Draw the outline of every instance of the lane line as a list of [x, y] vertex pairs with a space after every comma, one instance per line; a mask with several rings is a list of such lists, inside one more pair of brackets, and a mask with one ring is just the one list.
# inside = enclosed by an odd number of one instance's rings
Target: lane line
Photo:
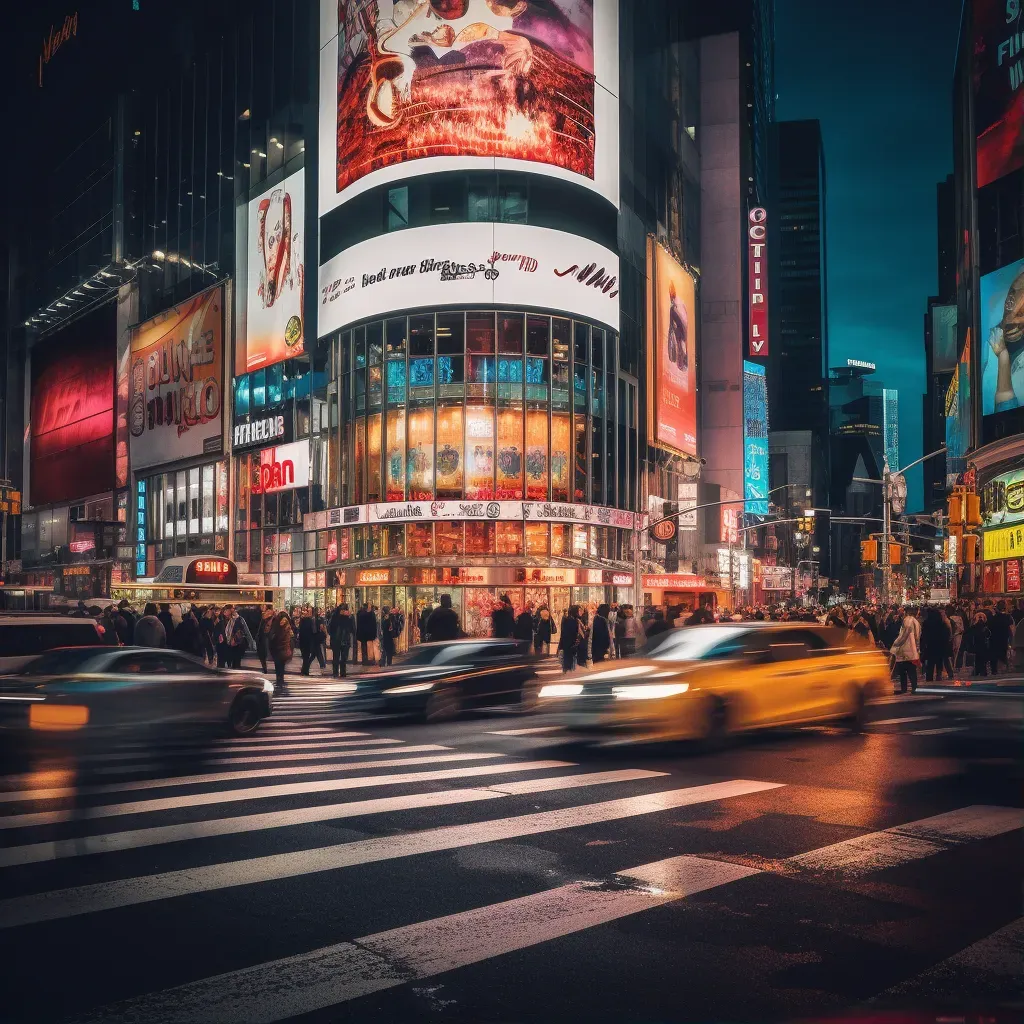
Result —
[[[195, 757], [205, 754], [224, 754], [239, 751], [278, 750], [316, 750], [338, 745], [348, 746], [358, 742], [365, 745], [366, 741], [358, 741], [345, 738], [337, 739], [328, 734], [302, 734], [288, 739], [284, 736], [268, 736], [265, 742], [245, 742], [198, 744], [192, 747], [171, 747], [155, 749], [151, 746], [136, 751], [84, 754], [77, 758], [78, 762], [92, 762], [127, 761], [157, 755], [168, 758], [181, 757]], [[389, 742], [402, 742], [392, 738]]]
[[933, 690], [923, 694], [894, 694], [890, 696], [872, 699], [866, 702], [869, 706], [897, 703], [903, 704], [928, 700], [943, 699], [945, 695], [943, 692]]
[[856, 877], [876, 871], [902, 865], [936, 854], [963, 843], [995, 836], [1024, 827], [1024, 809], [982, 805], [973, 805], [965, 808], [839, 842], [789, 859], [784, 863], [798, 869], [823, 872], [836, 872], [849, 877]]
[[927, 716], [916, 716], [878, 720], [867, 724], [875, 726], [883, 726], [896, 725], [933, 720], [938, 716], [929, 715]]
[[968, 727], [964, 726], [946, 727], [930, 729], [914, 730], [910, 732], [910, 735], [921, 736], [926, 736], [947, 734], [966, 731]]
[[346, 867], [483, 844], [645, 815], [692, 805], [782, 788], [782, 784], [738, 779], [722, 782], [463, 825], [445, 826], [417, 832], [385, 836], [326, 847], [213, 864], [181, 870], [36, 893], [0, 901], [0, 928], [11, 928], [44, 921], [61, 919], [181, 896], [340, 869]]
[[544, 727], [538, 727], [504, 730], [490, 731], [486, 733], [487, 735], [510, 736], [519, 736], [563, 731], [563, 726], [546, 726]]

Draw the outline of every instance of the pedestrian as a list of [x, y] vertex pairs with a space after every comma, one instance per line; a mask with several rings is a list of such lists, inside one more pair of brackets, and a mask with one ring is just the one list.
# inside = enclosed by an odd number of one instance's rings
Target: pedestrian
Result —
[[351, 639], [355, 632], [354, 620], [349, 610], [347, 603], [339, 603], [328, 624], [332, 651], [332, 669], [334, 678], [347, 677], [347, 662]]
[[255, 639], [257, 653], [264, 673], [268, 672], [269, 644], [269, 635], [274, 619], [273, 608], [268, 604], [263, 610]]
[[576, 662], [577, 650], [581, 633], [578, 608], [574, 605], [568, 609], [562, 621], [559, 633], [558, 649], [561, 653], [563, 673], [567, 673], [574, 670]]
[[589, 649], [591, 633], [589, 622], [589, 617], [587, 609], [578, 605], [577, 608], [580, 627], [576, 655], [577, 664], [584, 668], [590, 659]]
[[289, 615], [284, 610], [275, 615], [268, 636], [268, 647], [275, 669], [276, 686], [282, 694], [285, 690], [285, 669], [294, 652], [294, 633]]
[[991, 654], [991, 633], [988, 623], [988, 618], [983, 610], [976, 612], [967, 637], [967, 644], [974, 657], [973, 677], [987, 677]]
[[906, 693], [909, 679], [912, 694], [917, 691], [917, 666], [920, 661], [920, 625], [913, 615], [911, 609], [906, 607], [903, 623], [890, 651], [896, 661], [896, 668], [900, 683], [900, 693]]
[[620, 642], [621, 657], [628, 658], [634, 654], [638, 646], [643, 642], [644, 634], [640, 621], [635, 616], [633, 605], [626, 605], [624, 611], [623, 636]]
[[232, 604], [225, 607], [226, 619], [224, 627], [226, 649], [226, 659], [227, 667], [237, 669], [241, 668], [242, 658], [249, 646], [250, 637], [247, 625]]
[[862, 612], [855, 619], [851, 628], [857, 634], [873, 646], [875, 642], [871, 624], [866, 614]]
[[127, 621], [119, 613], [113, 605], [108, 605], [104, 608], [101, 620], [107, 641], [112, 645], [123, 645], [127, 644], [128, 630]]
[[163, 602], [160, 606], [160, 610], [157, 616], [164, 627], [167, 638], [168, 644], [171, 645], [174, 632], [176, 627], [171, 610], [170, 605]]
[[396, 646], [397, 635], [396, 630], [397, 624], [392, 614], [391, 608], [386, 605], [382, 607], [379, 630], [380, 634], [380, 646], [381, 652], [380, 661], [381, 667], [390, 667], [393, 663]]
[[608, 618], [610, 610], [608, 603], [603, 603], [598, 606], [593, 622], [591, 646], [592, 657], [594, 664], [604, 661], [607, 657], [612, 645], [611, 629]]
[[167, 638], [165, 629], [158, 617], [156, 604], [150, 602], [145, 605], [143, 615], [136, 624], [134, 635], [134, 644], [139, 647], [154, 648], [163, 648], [167, 646]]
[[998, 674], [1000, 663], [1009, 669], [1008, 649], [1014, 630], [1014, 619], [1007, 613], [1005, 600], [999, 600], [995, 606], [994, 611], [989, 623], [991, 635], [991, 645], [990, 660], [992, 675]]
[[356, 618], [356, 625], [357, 637], [361, 650], [363, 666], [367, 666], [373, 659], [370, 650], [370, 645], [376, 640], [378, 633], [378, 624], [376, 615], [365, 601]]
[[646, 629], [646, 635], [648, 639], [654, 636], [670, 631], [671, 627], [666, 618], [664, 611], [659, 607], [654, 610], [653, 617]]
[[528, 652], [533, 644], [535, 623], [532, 605], [527, 605], [515, 619], [513, 636], [518, 640], [524, 652]]
[[964, 614], [958, 606], [951, 605], [946, 609], [951, 628], [952, 652], [950, 656], [953, 670], [962, 666], [961, 650], [965, 631], [965, 621]]
[[626, 620], [625, 605], [621, 605], [617, 610], [615, 622], [613, 628], [613, 635], [616, 659], [624, 658], [623, 649], [623, 642], [625, 639]]
[[440, 598], [440, 605], [432, 611], [427, 622], [427, 632], [431, 642], [448, 641], [457, 639], [461, 632], [458, 616], [453, 608], [451, 594], [442, 594]]
[[952, 644], [952, 635], [948, 620], [944, 620], [941, 611], [936, 608], [929, 608], [921, 632], [921, 658], [924, 665], [926, 682], [934, 681], [937, 670], [939, 680], [941, 681], [943, 669], [948, 662]]
[[539, 610], [534, 638], [534, 654], [538, 655], [548, 655], [553, 633], [553, 621], [549, 610], [546, 605], [542, 605]]
[[313, 618], [310, 610], [304, 608], [299, 623], [298, 644], [301, 655], [301, 664], [300, 675], [309, 677], [309, 669], [314, 656], [315, 635]]
[[125, 619], [127, 627], [126, 639], [123, 641], [126, 645], [130, 645], [134, 643], [134, 630], [138, 617], [126, 599], [119, 602], [118, 609], [122, 617]]
[[429, 638], [428, 629], [428, 621], [434, 609], [429, 602], [423, 608], [418, 619], [419, 641], [421, 643], [427, 642]]
[[492, 633], [493, 637], [508, 638], [513, 636], [515, 625], [513, 609], [510, 598], [506, 592], [501, 598], [498, 604], [492, 612]]

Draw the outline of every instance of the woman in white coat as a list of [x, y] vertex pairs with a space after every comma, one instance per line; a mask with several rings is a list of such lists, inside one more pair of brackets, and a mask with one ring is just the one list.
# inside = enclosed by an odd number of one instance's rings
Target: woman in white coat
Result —
[[917, 665], [920, 655], [921, 626], [910, 607], [905, 607], [904, 617], [901, 629], [890, 651], [895, 658], [901, 693], [907, 693], [907, 682], [909, 678], [912, 693], [916, 692], [917, 682]]

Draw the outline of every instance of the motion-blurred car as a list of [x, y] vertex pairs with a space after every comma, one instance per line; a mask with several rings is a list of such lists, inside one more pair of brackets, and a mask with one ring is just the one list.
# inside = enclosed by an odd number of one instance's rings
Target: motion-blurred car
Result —
[[731, 734], [766, 727], [841, 720], [858, 730], [863, 726], [866, 699], [891, 690], [888, 662], [884, 654], [843, 629], [801, 623], [792, 625], [768, 622], [694, 626], [658, 634], [629, 661], [606, 663], [586, 673], [539, 687], [538, 709], [557, 713], [569, 729], [628, 733], [630, 739], [676, 739], [717, 740]]
[[35, 657], [44, 652], [58, 647], [103, 645], [111, 642], [104, 635], [104, 629], [92, 618], [50, 614], [30, 614], [9, 613], [0, 615], [0, 673], [7, 674], [19, 671]]
[[515, 640], [481, 639], [422, 644], [392, 667], [355, 677], [356, 689], [345, 705], [372, 713], [420, 717], [429, 722], [450, 719], [464, 710], [496, 706], [521, 706], [537, 694], [534, 685], [537, 676], [533, 660]]
[[71, 733], [88, 736], [119, 732], [147, 732], [181, 728], [220, 727], [235, 735], [251, 734], [271, 712], [274, 685], [259, 675], [213, 669], [186, 654], [166, 649], [73, 647], [52, 650], [30, 661], [18, 675], [0, 679], [0, 732], [24, 736], [42, 733]]

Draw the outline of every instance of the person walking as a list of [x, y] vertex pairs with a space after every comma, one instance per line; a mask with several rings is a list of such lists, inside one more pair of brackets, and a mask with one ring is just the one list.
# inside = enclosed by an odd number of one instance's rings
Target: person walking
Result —
[[608, 618], [610, 609], [606, 602], [598, 606], [593, 622], [591, 646], [592, 657], [594, 664], [604, 661], [607, 657], [612, 645], [611, 629]]
[[991, 654], [991, 632], [988, 622], [988, 618], [984, 611], [977, 611], [967, 635], [967, 644], [974, 657], [973, 677], [987, 677]]
[[314, 623], [312, 613], [309, 609], [304, 608], [299, 622], [298, 644], [301, 655], [301, 664], [300, 675], [309, 676], [309, 669], [314, 656], [315, 642]]
[[550, 612], [545, 604], [539, 609], [534, 637], [534, 653], [538, 656], [548, 654], [553, 632], [553, 623]]
[[568, 610], [562, 621], [559, 636], [558, 649], [561, 653], [563, 673], [568, 673], [574, 670], [576, 663], [577, 648], [579, 643], [581, 632], [578, 607], [573, 605]]
[[588, 610], [579, 604], [577, 608], [580, 627], [580, 633], [577, 645], [576, 657], [577, 663], [581, 668], [586, 666], [591, 657], [589, 652], [591, 633]]
[[272, 607], [268, 605], [263, 610], [255, 639], [258, 656], [264, 673], [268, 672], [269, 644], [269, 634], [273, 624], [274, 616]]
[[175, 632], [172, 645], [175, 649], [194, 656], [202, 657], [204, 648], [198, 621], [191, 607], [185, 611]]
[[326, 646], [327, 638], [326, 623], [318, 607], [314, 606], [312, 610], [312, 615], [314, 635], [314, 655], [320, 668], [321, 675], [326, 674]]
[[909, 679], [912, 694], [916, 692], [918, 679], [917, 674], [917, 665], [920, 659], [920, 646], [921, 626], [908, 606], [904, 611], [904, 617], [902, 625], [890, 652], [896, 660], [896, 667], [900, 683], [900, 693], [906, 693]]
[[352, 637], [355, 633], [355, 629], [353, 617], [350, 613], [347, 603], [340, 603], [334, 611], [328, 624], [332, 653], [332, 673], [334, 678], [347, 677], [347, 661]]
[[1014, 631], [1014, 619], [1007, 613], [1005, 600], [999, 600], [996, 605], [988, 626], [991, 633], [991, 645], [990, 660], [992, 675], [998, 674], [1001, 664], [1009, 669], [1009, 659], [1008, 652], [1010, 641]]
[[138, 617], [126, 599], [119, 602], [118, 609], [121, 615], [125, 620], [127, 627], [126, 639], [123, 641], [126, 645], [130, 645], [134, 643], [134, 630]]
[[936, 670], [941, 681], [943, 669], [948, 661], [948, 652], [951, 648], [952, 642], [951, 630], [948, 621], [944, 621], [942, 614], [937, 608], [930, 608], [923, 624], [921, 638], [921, 657], [924, 665], [926, 681], [931, 682], [935, 680]]
[[646, 635], [648, 639], [654, 636], [670, 631], [672, 627], [667, 620], [664, 611], [659, 607], [654, 610], [652, 619], [646, 628]]
[[534, 617], [532, 605], [527, 605], [515, 619], [513, 635], [515, 639], [519, 641], [523, 652], [529, 652], [534, 640]]
[[510, 598], [506, 592], [501, 598], [499, 603], [492, 612], [492, 635], [497, 638], [509, 638], [514, 635], [515, 623], [513, 610]]
[[285, 679], [285, 669], [294, 652], [294, 633], [289, 615], [284, 611], [280, 611], [274, 618], [268, 634], [268, 649], [274, 664], [276, 683], [279, 692], [284, 693], [286, 688]]
[[[962, 665], [961, 653], [966, 625], [964, 614], [958, 606], [951, 605], [946, 609], [951, 628], [951, 638], [952, 644], [951, 663], [953, 671]], [[950, 677], [953, 678], [953, 672]]]
[[167, 646], [167, 636], [163, 625], [158, 618], [156, 604], [149, 602], [145, 606], [143, 615], [136, 624], [134, 635], [134, 642], [135, 646], [151, 648], [163, 648]]
[[169, 644], [171, 643], [175, 629], [176, 628], [170, 606], [167, 602], [160, 604], [160, 610], [157, 616], [164, 627], [167, 639]]
[[249, 646], [250, 638], [248, 628], [244, 620], [231, 604], [225, 607], [226, 619], [224, 629], [225, 641], [227, 650], [226, 655], [227, 667], [237, 669], [241, 668], [242, 659]]
[[357, 638], [360, 646], [363, 666], [368, 665], [372, 659], [370, 651], [370, 646], [376, 638], [378, 633], [378, 624], [376, 616], [365, 601], [356, 618]]
[[439, 642], [454, 640], [458, 638], [461, 632], [458, 616], [452, 606], [452, 600], [450, 594], [442, 594], [440, 598], [440, 605], [432, 611], [427, 622], [427, 631], [430, 642]]
[[633, 605], [626, 605], [624, 609], [623, 634], [620, 643], [621, 658], [629, 658], [634, 654], [638, 646], [643, 642], [644, 636], [643, 630], [639, 621], [635, 616]]
[[398, 624], [389, 606], [382, 606], [380, 629], [381, 667], [388, 667], [392, 666], [396, 647]]

